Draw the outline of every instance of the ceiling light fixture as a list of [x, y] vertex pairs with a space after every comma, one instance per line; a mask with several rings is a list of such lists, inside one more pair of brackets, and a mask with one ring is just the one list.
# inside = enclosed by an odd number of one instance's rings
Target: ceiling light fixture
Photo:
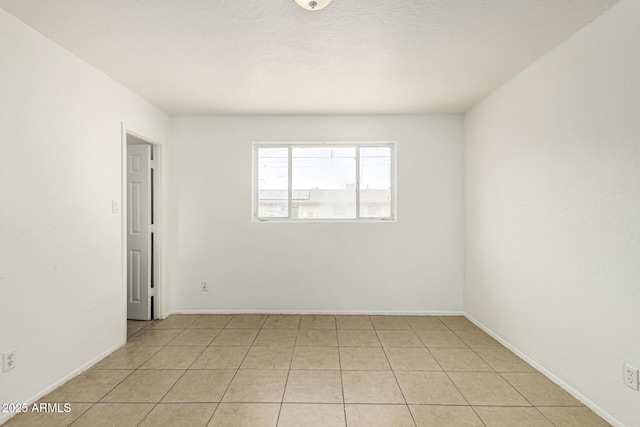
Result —
[[307, 10], [315, 11], [320, 10], [327, 6], [333, 0], [295, 0], [298, 5], [303, 8]]

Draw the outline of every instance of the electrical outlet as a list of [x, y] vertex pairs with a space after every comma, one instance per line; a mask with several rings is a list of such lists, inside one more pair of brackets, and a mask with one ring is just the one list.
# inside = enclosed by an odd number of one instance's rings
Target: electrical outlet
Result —
[[201, 284], [201, 289], [202, 291], [206, 291], [210, 290], [208, 288], [208, 283], [206, 281], [202, 281]]
[[639, 390], [639, 378], [638, 369], [635, 368], [624, 362], [623, 369], [623, 380], [625, 385], [630, 388], [637, 391]]
[[3, 372], [5, 372], [15, 368], [16, 362], [16, 351], [17, 350], [14, 349], [4, 352], [3, 357]]

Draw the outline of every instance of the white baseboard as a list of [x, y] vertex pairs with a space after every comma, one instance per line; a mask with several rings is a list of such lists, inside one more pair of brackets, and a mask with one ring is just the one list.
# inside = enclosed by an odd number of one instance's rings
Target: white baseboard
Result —
[[166, 313], [166, 317], [175, 314], [283, 314], [306, 315], [320, 314], [323, 315], [388, 315], [411, 316], [415, 315], [422, 316], [464, 316], [465, 314], [460, 311], [391, 311], [387, 310], [383, 311], [359, 310], [272, 310], [250, 309], [226, 310], [219, 309], [212, 310], [208, 309], [206, 310], [172, 310]]
[[625, 425], [616, 419], [578, 391], [562, 380], [550, 371], [533, 359], [525, 354], [512, 344], [501, 337], [489, 328], [468, 314], [464, 314], [465, 317], [477, 326], [525, 361], [556, 384], [566, 391], [605, 420], [615, 427], [625, 427]]
[[[25, 401], [19, 403], [24, 403], [30, 406], [41, 398], [45, 396], [73, 378], [84, 372], [97, 363], [108, 356], [115, 351], [124, 345], [123, 343], [105, 351], [66, 375], [59, 380], [50, 385]], [[5, 413], [0, 415], [0, 426], [10, 419], [14, 417], [18, 413]]]

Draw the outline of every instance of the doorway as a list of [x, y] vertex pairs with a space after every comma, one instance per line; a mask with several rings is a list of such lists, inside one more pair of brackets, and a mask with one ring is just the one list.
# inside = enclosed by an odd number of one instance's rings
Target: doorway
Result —
[[127, 133], [125, 163], [126, 179], [123, 193], [125, 197], [126, 251], [125, 257], [126, 269], [126, 303], [128, 320], [150, 321], [157, 317], [158, 295], [159, 240], [157, 224], [158, 210], [157, 183], [159, 164], [157, 160], [159, 147], [152, 143], [132, 134]]

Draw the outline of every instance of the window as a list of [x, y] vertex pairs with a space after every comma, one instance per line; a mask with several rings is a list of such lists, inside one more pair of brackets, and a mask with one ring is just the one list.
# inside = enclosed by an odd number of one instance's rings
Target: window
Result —
[[344, 143], [296, 144], [254, 143], [254, 219], [263, 221], [270, 220], [393, 220], [395, 204], [394, 197], [395, 143]]

